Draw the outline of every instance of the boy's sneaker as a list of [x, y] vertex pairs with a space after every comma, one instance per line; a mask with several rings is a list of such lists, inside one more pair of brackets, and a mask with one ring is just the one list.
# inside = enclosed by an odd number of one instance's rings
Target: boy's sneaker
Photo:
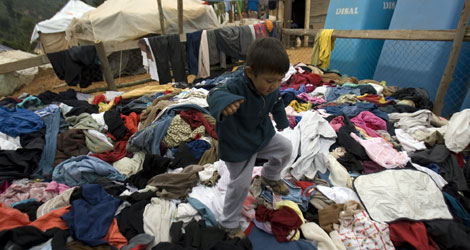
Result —
[[244, 232], [238, 227], [239, 228], [226, 228], [221, 225], [218, 222], [217, 227], [222, 230], [223, 230], [227, 233], [227, 237], [230, 239], [232, 239], [237, 238], [242, 239], [246, 238], [246, 236]]
[[274, 192], [278, 194], [283, 196], [288, 195], [290, 191], [288, 187], [284, 182], [283, 180], [269, 180], [262, 176], [261, 177], [261, 183], [267, 186], [270, 186], [273, 191]]

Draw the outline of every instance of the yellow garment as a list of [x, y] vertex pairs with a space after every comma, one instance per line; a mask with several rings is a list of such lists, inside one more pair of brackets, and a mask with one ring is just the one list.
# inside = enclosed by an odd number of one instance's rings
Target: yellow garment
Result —
[[146, 94], [152, 94], [158, 92], [170, 91], [174, 91], [175, 90], [172, 86], [171, 84], [167, 84], [163, 85], [159, 85], [147, 86], [136, 89], [130, 90], [132, 91], [127, 92], [122, 95], [122, 99], [128, 99], [138, 97], [140, 97]]
[[114, 99], [108, 103], [102, 102], [101, 102], [98, 104], [99, 108], [99, 113], [103, 112], [108, 111], [114, 106]]
[[321, 31], [321, 35], [319, 43], [320, 43], [320, 47], [319, 58], [322, 63], [321, 63], [320, 67], [327, 69], [329, 66], [331, 54], [331, 52], [334, 48], [334, 44], [335, 40], [332, 36], [334, 29], [324, 29]]
[[311, 62], [312, 65], [316, 66], [320, 66], [321, 64], [321, 62], [319, 58], [320, 48], [320, 42], [321, 32], [318, 32], [315, 37], [314, 42], [312, 53]]
[[[297, 204], [292, 201], [288, 200], [284, 200], [277, 202], [275, 205], [275, 210], [277, 210], [283, 207], [288, 207], [295, 211], [296, 213], [299, 217], [302, 222], [302, 224], [305, 223], [305, 220], [301, 211]], [[292, 241], [295, 240], [299, 240], [300, 236], [300, 229], [301, 228], [297, 229], [295, 235], [292, 239]]]
[[307, 111], [311, 109], [311, 103], [298, 103], [298, 101], [296, 100], [292, 100], [288, 106], [291, 106], [296, 112], [300, 112]]

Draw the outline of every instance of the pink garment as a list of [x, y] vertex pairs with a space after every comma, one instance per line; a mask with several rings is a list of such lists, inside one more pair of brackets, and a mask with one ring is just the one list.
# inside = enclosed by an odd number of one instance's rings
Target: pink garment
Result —
[[375, 131], [378, 130], [385, 130], [387, 129], [386, 122], [369, 111], [362, 111], [355, 117], [350, 120], [357, 126], [364, 129], [370, 137], [382, 137]]
[[254, 27], [256, 38], [258, 38], [267, 37], [268, 35], [266, 27], [264, 23], [258, 23], [260, 24], [255, 24]]
[[406, 152], [398, 152], [388, 143], [381, 137], [372, 137], [366, 140], [362, 139], [354, 133], [350, 133], [351, 137], [352, 137], [364, 147], [370, 159], [377, 163], [381, 166], [385, 168], [392, 168], [401, 167], [405, 166], [410, 159]]
[[344, 117], [342, 116], [338, 116], [336, 117], [332, 120], [330, 122], [331, 127], [337, 132], [338, 132], [341, 127], [344, 126]]
[[285, 106], [285, 111], [287, 116], [290, 117], [301, 116], [304, 114], [296, 112], [294, 108], [291, 106], [287, 106], [286, 108]]
[[47, 182], [42, 182], [38, 183], [29, 183], [25, 185], [21, 184], [12, 184], [4, 193], [0, 194], [0, 203], [3, 203], [10, 208], [12, 204], [18, 202], [28, 199], [34, 198], [36, 201], [40, 201], [44, 202], [57, 196], [59, 194], [56, 192], [50, 192], [45, 190], [48, 184]]
[[298, 95], [297, 94], [296, 98], [299, 99], [309, 102], [313, 104], [322, 104], [326, 102], [327, 101], [322, 98], [317, 97], [313, 97], [306, 93], [302, 93]]
[[250, 194], [249, 194], [245, 200], [243, 206], [242, 214], [246, 217], [251, 221], [255, 218], [256, 214], [255, 208], [257, 207], [257, 203], [255, 198]]
[[296, 117], [294, 116], [288, 116], [287, 119], [288, 117], [289, 126], [290, 128], [294, 128], [297, 124]]
[[64, 184], [58, 183], [54, 181], [51, 181], [47, 186], [45, 190], [48, 191], [59, 192], [57, 193], [61, 194], [66, 190], [70, 188], [70, 187]]

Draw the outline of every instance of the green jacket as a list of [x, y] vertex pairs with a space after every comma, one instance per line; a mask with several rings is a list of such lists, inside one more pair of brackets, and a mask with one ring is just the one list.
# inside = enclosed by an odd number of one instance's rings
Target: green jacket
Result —
[[[278, 89], [266, 96], [263, 96], [257, 91], [252, 82], [245, 73], [245, 67], [241, 66], [211, 90], [207, 98], [211, 115], [216, 119], [216, 127], [215, 127], [219, 142], [218, 154], [220, 159], [230, 162], [238, 162], [247, 160], [255, 153], [261, 150], [271, 139], [276, 134], [268, 113], [272, 113], [278, 129], [285, 129], [289, 124], [286, 115], [283, 102]], [[235, 101], [243, 98], [244, 100], [237, 112], [229, 116], [223, 116], [222, 112], [227, 106]]]

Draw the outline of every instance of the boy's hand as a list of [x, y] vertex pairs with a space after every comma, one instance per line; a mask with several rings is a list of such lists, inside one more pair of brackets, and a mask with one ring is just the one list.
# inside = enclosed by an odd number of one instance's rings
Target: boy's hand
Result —
[[245, 102], [244, 101], [244, 99], [240, 99], [230, 104], [222, 111], [222, 115], [227, 116], [231, 115], [236, 112], [239, 108], [241, 103]]

